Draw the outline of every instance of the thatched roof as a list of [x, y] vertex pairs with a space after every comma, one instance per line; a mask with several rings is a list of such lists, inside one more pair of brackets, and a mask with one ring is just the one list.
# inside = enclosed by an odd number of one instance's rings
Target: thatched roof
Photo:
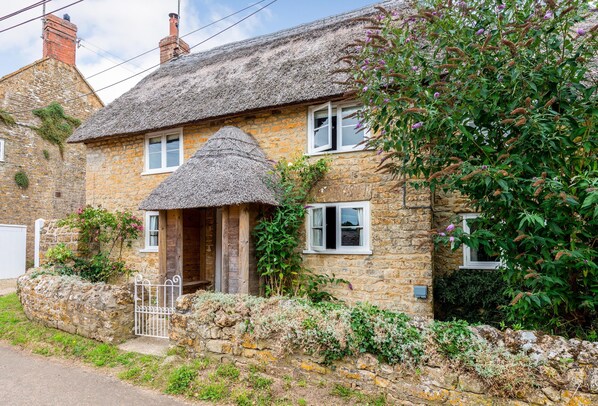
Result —
[[142, 210], [162, 210], [226, 206], [248, 203], [256, 203], [276, 205], [277, 199], [269, 181], [272, 176], [273, 167], [270, 163], [254, 138], [236, 127], [226, 126], [217, 132], [186, 162], [156, 188], [138, 207]]
[[[365, 22], [353, 20], [358, 17], [373, 15], [376, 11], [373, 5], [359, 10], [324, 19], [272, 34], [219, 47], [209, 51], [180, 57], [165, 64], [83, 124], [68, 141], [79, 142], [119, 135], [140, 133], [174, 127], [198, 121], [287, 105], [310, 102], [343, 95], [347, 89], [334, 81], [343, 78], [332, 74], [339, 66], [336, 60], [345, 55], [345, 47], [359, 37]], [[405, 0], [388, 0], [378, 4], [384, 7], [394, 9], [407, 8]]]

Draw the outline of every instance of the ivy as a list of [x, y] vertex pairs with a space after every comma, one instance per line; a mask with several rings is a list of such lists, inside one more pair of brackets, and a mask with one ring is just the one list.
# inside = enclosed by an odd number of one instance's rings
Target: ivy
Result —
[[9, 113], [1, 109], [0, 110], [0, 122], [1, 122], [7, 125], [12, 125], [16, 124], [16, 121], [13, 116]]
[[22, 169], [15, 174], [14, 179], [17, 186], [22, 189], [27, 189], [29, 185], [29, 179], [27, 174]]
[[41, 126], [33, 128], [41, 138], [58, 147], [60, 151], [61, 156], [63, 156], [65, 147], [64, 142], [71, 136], [73, 132], [81, 123], [79, 119], [66, 115], [62, 106], [58, 102], [53, 102], [44, 108], [35, 110], [32, 113], [42, 121]]

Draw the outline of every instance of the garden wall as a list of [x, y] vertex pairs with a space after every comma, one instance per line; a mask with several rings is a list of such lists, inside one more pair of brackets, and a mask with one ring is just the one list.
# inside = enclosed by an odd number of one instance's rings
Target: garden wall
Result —
[[[302, 317], [305, 305], [291, 300], [250, 298], [240, 296], [200, 293], [179, 297], [176, 314], [171, 319], [171, 341], [192, 353], [204, 355], [216, 354], [223, 359], [241, 363], [259, 363], [264, 365], [270, 373], [307, 377], [361, 389], [366, 392], [386, 393], [390, 403], [411, 404], [424, 404], [505, 405], [598, 404], [598, 343], [555, 337], [528, 331], [502, 331], [486, 326], [472, 328], [475, 339], [485, 343], [486, 349], [476, 356], [476, 364], [468, 366], [440, 353], [438, 343], [434, 344], [430, 321], [422, 319], [409, 321], [423, 333], [425, 353], [418, 363], [400, 362], [393, 366], [379, 362], [377, 358], [367, 353], [345, 357], [342, 361], [327, 363], [314, 351], [306, 351], [292, 345], [294, 332], [313, 323], [311, 333], [295, 337], [295, 343], [308, 342], [315, 337], [325, 337], [329, 332], [310, 317]], [[341, 331], [345, 319], [331, 316], [332, 336], [336, 335], [335, 329]], [[271, 337], [264, 336], [264, 331], [271, 331]], [[337, 336], [342, 344], [342, 333]]]
[[87, 282], [73, 276], [59, 276], [44, 274], [42, 268], [37, 268], [20, 277], [17, 281], [17, 291], [25, 313], [28, 318], [41, 323], [46, 326], [108, 343], [120, 342], [132, 336], [134, 325], [134, 307], [133, 296], [129, 287]]
[[78, 230], [66, 226], [60, 227], [56, 226], [59, 220], [46, 220], [40, 231], [40, 247], [39, 251], [40, 259], [40, 264], [45, 264], [45, 254], [47, 250], [61, 243], [63, 243], [74, 252], [77, 252], [78, 246]]

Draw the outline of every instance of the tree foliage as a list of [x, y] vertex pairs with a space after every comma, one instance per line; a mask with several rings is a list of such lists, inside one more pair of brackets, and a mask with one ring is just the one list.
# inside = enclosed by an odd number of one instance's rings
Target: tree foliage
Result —
[[367, 33], [347, 59], [350, 63], [350, 82], [365, 105], [361, 117], [377, 134], [368, 144], [382, 154], [381, 168], [416, 186], [460, 193], [469, 197], [473, 208], [483, 214], [474, 222], [475, 230], [468, 236], [459, 226], [449, 235], [436, 237], [439, 242], [453, 242], [456, 250], [463, 242], [474, 248], [482, 247], [499, 255], [512, 300], [509, 312], [511, 319], [528, 327], [551, 329], [566, 332], [596, 329], [598, 290], [597, 238], [598, 232], [597, 88], [591, 70], [597, 47], [598, 26], [591, 24], [592, 14], [587, 1], [573, 0], [560, 2], [525, 0], [500, 2], [488, 0], [476, 0], [457, 3], [435, 0], [423, 0], [406, 16], [380, 9], [380, 15], [373, 18]]

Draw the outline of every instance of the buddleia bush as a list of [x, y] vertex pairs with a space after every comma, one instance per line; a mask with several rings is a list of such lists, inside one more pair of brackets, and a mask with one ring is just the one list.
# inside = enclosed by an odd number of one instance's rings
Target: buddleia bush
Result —
[[381, 169], [414, 186], [459, 193], [470, 198], [471, 207], [482, 215], [469, 223], [474, 232], [466, 235], [460, 227], [450, 226], [450, 234], [440, 229], [435, 241], [459, 248], [463, 243], [475, 249], [481, 247], [499, 257], [510, 300], [507, 315], [510, 321], [524, 326], [571, 334], [587, 334], [596, 329], [598, 301], [598, 138], [597, 134], [598, 96], [595, 78], [598, 30], [596, 10], [590, 10], [590, 2], [580, 0], [543, 2], [532, 0], [505, 2], [478, 0], [462, 2], [423, 0], [402, 15], [382, 9], [347, 55], [349, 82], [365, 106], [359, 118], [374, 131], [368, 146], [380, 153]]

